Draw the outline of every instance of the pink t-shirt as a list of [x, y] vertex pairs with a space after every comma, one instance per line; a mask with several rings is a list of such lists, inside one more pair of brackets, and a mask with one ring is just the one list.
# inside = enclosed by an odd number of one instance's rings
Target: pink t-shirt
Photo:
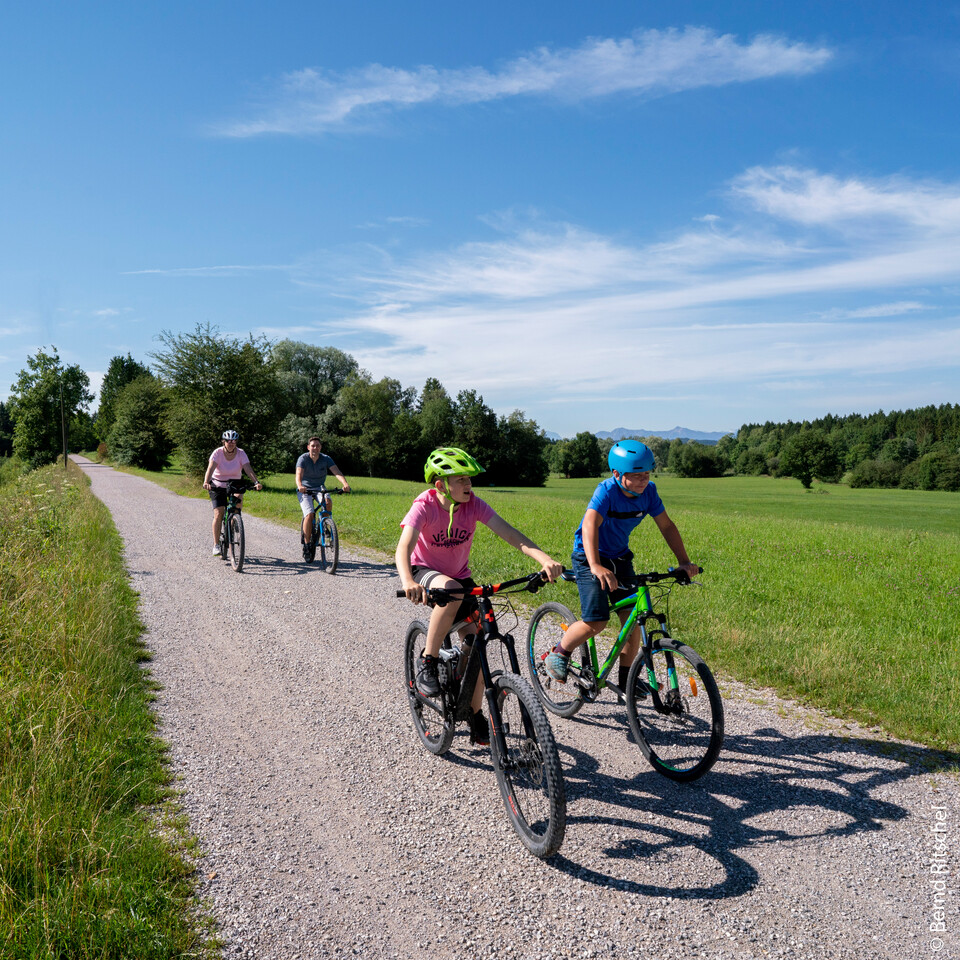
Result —
[[226, 460], [224, 448], [221, 446], [214, 450], [209, 459], [216, 466], [211, 476], [211, 482], [218, 486], [225, 486], [229, 480], [236, 480], [241, 478], [244, 464], [249, 464], [249, 460], [243, 449], [237, 448], [235, 457], [231, 460]]
[[487, 524], [497, 514], [488, 504], [472, 493], [468, 501], [458, 506], [454, 513], [451, 532], [448, 536], [450, 520], [448, 507], [440, 502], [438, 492], [433, 488], [418, 496], [401, 522], [401, 527], [410, 526], [419, 529], [419, 536], [411, 555], [411, 565], [433, 569], [455, 579], [470, 577], [469, 556], [478, 521]]

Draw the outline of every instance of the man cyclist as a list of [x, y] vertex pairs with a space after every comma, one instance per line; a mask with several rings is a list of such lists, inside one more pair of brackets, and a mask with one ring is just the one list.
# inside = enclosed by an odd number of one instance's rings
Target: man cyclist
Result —
[[[295, 474], [298, 500], [303, 514], [301, 539], [303, 551], [303, 559], [309, 563], [312, 559], [311, 545], [315, 515], [314, 501], [319, 499], [319, 495], [324, 488], [328, 472], [333, 474], [339, 481], [344, 492], [349, 493], [351, 488], [348, 482], [331, 457], [321, 452], [321, 440], [314, 435], [308, 441], [307, 452], [301, 455], [297, 461]], [[326, 509], [330, 511], [332, 502], [330, 496], [324, 496]]]

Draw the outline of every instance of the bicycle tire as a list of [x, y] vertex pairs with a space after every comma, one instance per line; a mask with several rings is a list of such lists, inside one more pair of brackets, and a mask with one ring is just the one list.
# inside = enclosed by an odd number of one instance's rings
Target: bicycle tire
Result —
[[228, 519], [225, 519], [221, 524], [221, 530], [219, 544], [221, 560], [227, 560], [229, 553]]
[[[491, 716], [491, 750], [499, 788], [511, 824], [526, 848], [538, 858], [545, 859], [557, 852], [564, 838], [566, 821], [566, 801], [561, 762], [550, 724], [542, 705], [528, 682], [516, 674], [506, 673], [494, 677], [497, 716]], [[495, 730], [499, 725], [506, 743], [507, 757], [499, 757]]]
[[[545, 672], [544, 659], [561, 640], [567, 627], [579, 619], [565, 605], [555, 602], [549, 602], [540, 606], [532, 615], [528, 629], [526, 661], [532, 687], [539, 700], [551, 713], [564, 718], [571, 718], [580, 710], [584, 703], [581, 689], [569, 678], [563, 685], [554, 680]], [[576, 677], [588, 662], [587, 646], [583, 644], [571, 654], [569, 667], [570, 675]]]
[[229, 520], [229, 539], [231, 564], [236, 572], [242, 572], [245, 553], [245, 540], [243, 520], [239, 514], [233, 514]]
[[[628, 720], [633, 734], [643, 754], [659, 774], [678, 782], [690, 782], [704, 775], [714, 764], [722, 747], [724, 730], [723, 706], [718, 686], [708, 666], [692, 648], [675, 640], [655, 640], [651, 654], [659, 690], [652, 691], [647, 682], [646, 666], [641, 654], [631, 664], [625, 693]], [[671, 662], [676, 672], [677, 688], [671, 689], [667, 673]]]
[[416, 676], [419, 660], [426, 643], [427, 624], [421, 621], [414, 621], [409, 625], [405, 640], [404, 672], [409, 705], [415, 729], [422, 743], [429, 752], [435, 755], [440, 755], [446, 752], [452, 743], [456, 726], [451, 706], [445, 693], [434, 700], [441, 712], [436, 712], [419, 698], [416, 691]]
[[339, 556], [339, 541], [337, 529], [334, 521], [329, 516], [321, 519], [320, 551], [321, 557], [320, 568], [331, 575], [336, 573]]

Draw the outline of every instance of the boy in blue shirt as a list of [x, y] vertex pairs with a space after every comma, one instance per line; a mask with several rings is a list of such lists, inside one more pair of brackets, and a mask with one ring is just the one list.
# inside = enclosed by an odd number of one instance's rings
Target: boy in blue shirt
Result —
[[[615, 601], [628, 594], [618, 588], [618, 582], [627, 582], [634, 574], [629, 539], [631, 533], [648, 514], [653, 519], [682, 569], [693, 577], [700, 569], [689, 560], [679, 530], [669, 518], [650, 478], [650, 473], [655, 467], [654, 455], [646, 445], [636, 440], [623, 440], [613, 445], [608, 456], [608, 464], [614, 475], [597, 486], [575, 535], [572, 562], [580, 597], [581, 619], [567, 629], [561, 641], [545, 659], [545, 670], [556, 682], [566, 682], [570, 654], [590, 637], [598, 635], [608, 624], [611, 599]], [[632, 632], [620, 654], [619, 687], [625, 688], [630, 664], [637, 654], [641, 637], [638, 627]], [[618, 612], [622, 624], [628, 614]]]

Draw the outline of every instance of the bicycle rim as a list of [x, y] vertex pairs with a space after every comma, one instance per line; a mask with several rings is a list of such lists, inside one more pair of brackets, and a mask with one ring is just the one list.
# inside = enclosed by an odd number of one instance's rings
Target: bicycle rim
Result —
[[335, 574], [337, 569], [339, 556], [339, 545], [337, 527], [331, 518], [327, 517], [322, 520], [322, 538], [321, 543], [325, 545], [323, 568], [331, 575]]
[[627, 714], [631, 729], [642, 751], [656, 771], [675, 781], [688, 782], [699, 778], [712, 767], [722, 746], [724, 725], [722, 700], [715, 680], [706, 664], [693, 649], [675, 640], [655, 642], [652, 657], [658, 690], [651, 690], [642, 656], [638, 656], [631, 666], [627, 687]]
[[242, 517], [235, 514], [229, 519], [229, 530], [230, 552], [231, 563], [235, 571], [241, 572], [244, 562], [245, 544], [244, 529]]
[[561, 603], [549, 602], [538, 608], [534, 613], [529, 624], [527, 642], [527, 669], [535, 694], [547, 709], [558, 716], [569, 718], [576, 714], [583, 705], [582, 692], [575, 682], [587, 660], [587, 650], [584, 644], [570, 655], [568, 680], [562, 684], [547, 675], [544, 663], [545, 659], [562, 639], [567, 628], [579, 619]]
[[[562, 769], [556, 744], [545, 712], [529, 684], [521, 677], [508, 673], [495, 677], [497, 716], [492, 716], [491, 747], [498, 784], [510, 822], [526, 848], [537, 857], [546, 858], [557, 852], [564, 838], [566, 818], [566, 803]], [[506, 755], [500, 758], [494, 731], [499, 723], [506, 745]]]
[[404, 660], [405, 680], [408, 701], [415, 729], [421, 741], [428, 751], [435, 755], [440, 755], [448, 750], [453, 740], [455, 731], [455, 723], [445, 695], [438, 698], [431, 698], [443, 712], [442, 714], [424, 703], [417, 695], [415, 685], [419, 660], [425, 646], [427, 629], [427, 624], [421, 621], [415, 621], [408, 627], [405, 643], [405, 656]]

